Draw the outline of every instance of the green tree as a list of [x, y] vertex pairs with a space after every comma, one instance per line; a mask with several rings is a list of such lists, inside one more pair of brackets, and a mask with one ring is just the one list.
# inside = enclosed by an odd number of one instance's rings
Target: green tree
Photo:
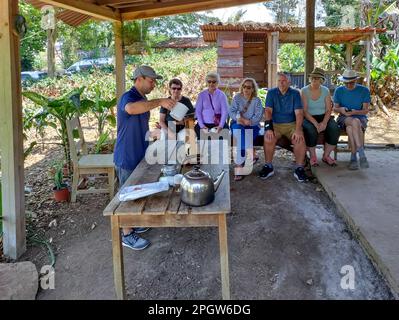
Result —
[[296, 12], [298, 4], [298, 0], [274, 0], [263, 3], [266, 8], [272, 11], [273, 15], [274, 13], [275, 22], [283, 24], [287, 23], [298, 24], [299, 19], [298, 18]]
[[22, 38], [20, 42], [21, 66], [23, 71], [30, 70], [34, 68], [35, 61], [35, 57], [37, 57], [39, 52], [43, 51], [45, 48], [47, 37], [46, 31], [41, 28], [41, 14], [40, 10], [36, 9], [32, 6], [24, 1], [19, 1], [19, 7], [20, 13], [25, 17], [27, 25], [27, 31], [26, 35]]
[[342, 13], [342, 8], [347, 5], [352, 5], [355, 9], [355, 24], [359, 26], [360, 0], [321, 0], [326, 13], [325, 21], [325, 25], [329, 27], [339, 27], [341, 24], [343, 14]]
[[228, 16], [227, 23], [235, 23], [240, 22], [240, 21], [243, 17], [246, 14], [247, 10], [239, 9], [238, 11], [229, 17]]
[[305, 52], [304, 47], [296, 44], [285, 44], [280, 47], [278, 54], [280, 69], [287, 72], [304, 72], [305, 62]]

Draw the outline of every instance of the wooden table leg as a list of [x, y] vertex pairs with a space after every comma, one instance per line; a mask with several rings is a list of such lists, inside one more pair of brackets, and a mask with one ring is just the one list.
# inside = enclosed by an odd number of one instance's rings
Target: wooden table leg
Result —
[[220, 253], [221, 271], [222, 293], [222, 298], [225, 300], [229, 300], [230, 298], [229, 272], [228, 257], [227, 232], [226, 215], [224, 214], [219, 214], [218, 222], [219, 236]]
[[124, 274], [123, 255], [120, 230], [119, 223], [119, 217], [114, 215], [115, 216], [111, 216], [111, 223], [112, 241], [113, 259], [114, 281], [117, 299], [122, 300], [126, 298], [125, 291]]

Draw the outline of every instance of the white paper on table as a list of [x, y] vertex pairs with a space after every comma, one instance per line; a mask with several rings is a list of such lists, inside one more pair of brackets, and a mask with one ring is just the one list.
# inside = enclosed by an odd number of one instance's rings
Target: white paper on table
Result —
[[166, 191], [169, 189], [169, 184], [168, 182], [160, 181], [162, 182], [157, 182], [145, 184], [129, 186], [122, 189], [119, 194], [119, 200], [122, 201], [127, 201], [134, 200], [150, 195], [161, 192]]

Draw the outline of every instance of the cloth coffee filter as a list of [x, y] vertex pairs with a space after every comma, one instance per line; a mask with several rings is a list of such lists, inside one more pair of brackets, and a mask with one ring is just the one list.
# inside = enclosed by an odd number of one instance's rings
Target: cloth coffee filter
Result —
[[177, 102], [175, 106], [173, 108], [170, 113], [171, 117], [172, 117], [177, 121], [181, 121], [187, 113], [189, 109], [187, 106], [182, 103], [178, 102]]

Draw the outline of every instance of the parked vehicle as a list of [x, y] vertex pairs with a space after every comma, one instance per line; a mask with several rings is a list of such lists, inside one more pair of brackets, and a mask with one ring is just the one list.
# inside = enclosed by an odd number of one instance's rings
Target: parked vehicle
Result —
[[46, 77], [47, 77], [47, 72], [39, 71], [23, 71], [25, 72], [21, 72], [21, 81], [22, 83], [31, 82], [37, 81]]
[[66, 70], [66, 74], [71, 75], [71, 74], [81, 72], [88, 71], [94, 68], [101, 68], [109, 66], [113, 66], [113, 59], [111, 58], [100, 58], [96, 59], [88, 59], [79, 61], [73, 64]]

